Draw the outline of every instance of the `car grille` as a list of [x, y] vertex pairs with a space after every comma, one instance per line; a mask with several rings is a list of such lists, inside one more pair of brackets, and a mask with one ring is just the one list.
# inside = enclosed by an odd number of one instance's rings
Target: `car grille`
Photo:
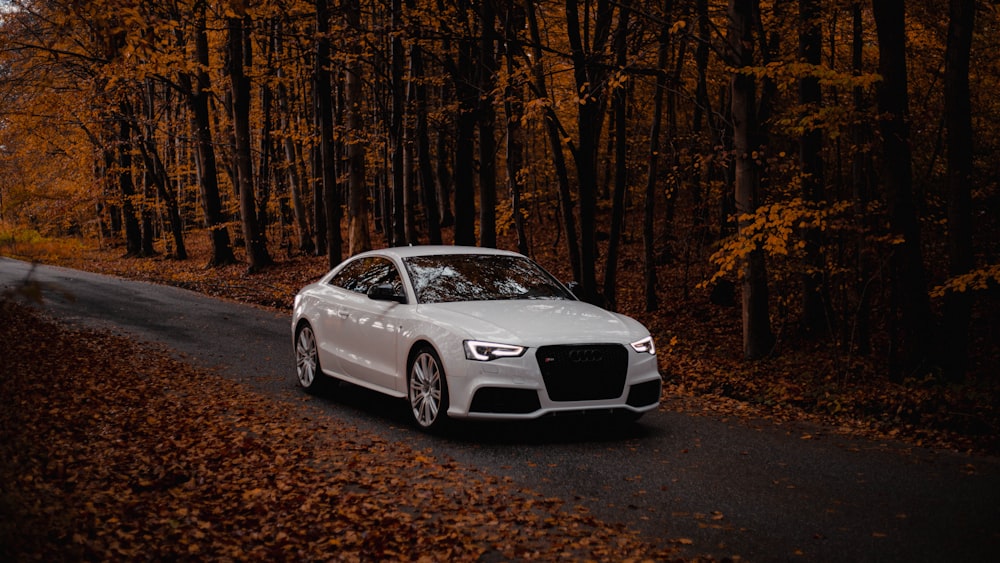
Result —
[[599, 344], [595, 345], [560, 345], [539, 347], [536, 357], [550, 400], [557, 401], [605, 400], [620, 397], [624, 388], [628, 364], [628, 352], [623, 346], [615, 344]]

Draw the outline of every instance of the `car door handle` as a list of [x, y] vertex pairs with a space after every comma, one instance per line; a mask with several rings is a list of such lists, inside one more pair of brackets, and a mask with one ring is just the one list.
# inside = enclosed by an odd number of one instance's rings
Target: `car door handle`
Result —
[[345, 319], [349, 318], [350, 314], [349, 312], [345, 311], [338, 311], [338, 313], [337, 313], [340, 318]]

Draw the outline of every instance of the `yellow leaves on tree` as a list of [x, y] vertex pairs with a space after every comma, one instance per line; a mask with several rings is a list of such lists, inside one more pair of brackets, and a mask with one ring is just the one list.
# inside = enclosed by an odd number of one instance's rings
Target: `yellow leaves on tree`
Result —
[[752, 214], [743, 214], [738, 218], [739, 233], [724, 241], [718, 250], [709, 259], [718, 269], [710, 278], [702, 283], [702, 287], [709, 285], [722, 278], [735, 273], [741, 275], [740, 268], [751, 252], [760, 247], [770, 258], [800, 258], [807, 244], [801, 235], [808, 229], [824, 231], [834, 226], [835, 220], [851, 207], [851, 202], [811, 203], [799, 197], [790, 200], [761, 206]]

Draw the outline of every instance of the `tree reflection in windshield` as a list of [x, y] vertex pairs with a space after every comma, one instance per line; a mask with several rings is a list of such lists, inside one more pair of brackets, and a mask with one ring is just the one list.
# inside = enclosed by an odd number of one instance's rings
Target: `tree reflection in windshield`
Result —
[[531, 261], [522, 257], [497, 255], [436, 255], [405, 258], [405, 265], [410, 276], [419, 303], [522, 299], [574, 299], [549, 274]]

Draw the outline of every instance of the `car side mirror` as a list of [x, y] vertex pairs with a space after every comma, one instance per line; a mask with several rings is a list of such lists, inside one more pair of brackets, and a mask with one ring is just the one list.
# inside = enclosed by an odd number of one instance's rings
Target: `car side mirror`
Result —
[[401, 304], [405, 304], [407, 300], [405, 296], [397, 292], [392, 284], [377, 284], [372, 286], [371, 286], [367, 292], [368, 297], [373, 300], [384, 301], [393, 301]]
[[565, 284], [566, 287], [574, 296], [579, 298], [577, 292], [580, 286], [579, 282], [572, 281]]

